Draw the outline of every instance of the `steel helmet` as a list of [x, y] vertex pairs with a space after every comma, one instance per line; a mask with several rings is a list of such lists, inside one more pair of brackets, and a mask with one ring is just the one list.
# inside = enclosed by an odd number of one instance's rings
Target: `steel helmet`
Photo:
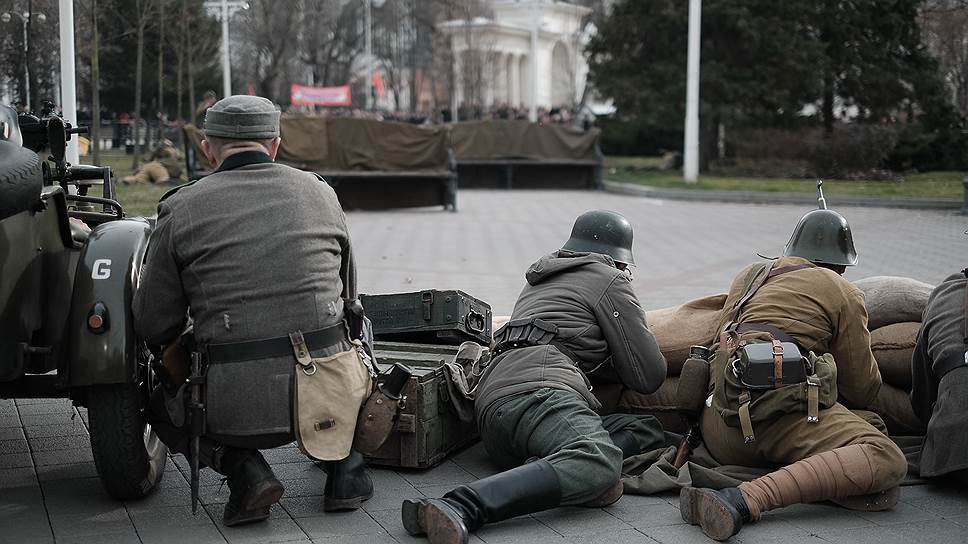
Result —
[[846, 219], [836, 211], [825, 209], [819, 209], [808, 212], [800, 219], [784, 249], [783, 255], [800, 257], [812, 262], [834, 265], [851, 266], [856, 265], [858, 257], [852, 239], [851, 229]]
[[633, 230], [627, 219], [617, 212], [606, 210], [593, 210], [584, 213], [576, 219], [570, 237], [561, 249], [569, 251], [583, 253], [587, 252], [608, 255], [616, 262], [631, 265], [635, 264], [632, 252]]

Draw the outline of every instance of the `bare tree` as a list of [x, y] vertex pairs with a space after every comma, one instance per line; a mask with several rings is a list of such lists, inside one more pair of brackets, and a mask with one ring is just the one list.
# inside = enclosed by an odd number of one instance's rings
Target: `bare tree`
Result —
[[145, 33], [154, 4], [154, 0], [135, 0], [135, 12], [136, 45], [137, 49], [136, 58], [134, 105], [131, 127], [134, 147], [132, 162], [132, 169], [138, 169], [141, 154], [140, 143], [140, 132], [143, 84], [142, 77], [144, 57]]
[[968, 0], [933, 0], [926, 3], [922, 13], [921, 22], [924, 40], [928, 49], [937, 60], [943, 78], [951, 90], [953, 102], [963, 116], [968, 115]]

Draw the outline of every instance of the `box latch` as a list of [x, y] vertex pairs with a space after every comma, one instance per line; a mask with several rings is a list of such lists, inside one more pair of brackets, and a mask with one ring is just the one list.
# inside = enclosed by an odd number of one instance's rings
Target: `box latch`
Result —
[[433, 301], [433, 295], [434, 295], [432, 291], [425, 291], [421, 293], [422, 309], [422, 316], [425, 321], [430, 321], [432, 317], [432, 312], [431, 312]]

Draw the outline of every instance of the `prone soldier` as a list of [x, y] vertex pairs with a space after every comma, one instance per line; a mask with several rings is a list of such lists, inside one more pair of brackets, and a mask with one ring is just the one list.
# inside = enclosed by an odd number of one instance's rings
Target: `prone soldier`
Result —
[[438, 498], [407, 499], [402, 506], [403, 525], [412, 536], [426, 534], [433, 544], [466, 544], [469, 533], [482, 525], [563, 505], [607, 506], [620, 499], [623, 491], [620, 475], [623, 458], [663, 446], [662, 428], [654, 417], [617, 414], [601, 417], [594, 411], [601, 406], [591, 389], [590, 379], [611, 379], [641, 393], [655, 392], [666, 376], [666, 362], [646, 325], [644, 312], [632, 288], [627, 267], [633, 264], [631, 226], [623, 216], [611, 211], [590, 211], [577, 218], [570, 238], [561, 249], [536, 261], [526, 272], [526, 284], [515, 305], [510, 321], [496, 333], [493, 357], [476, 389], [474, 406], [483, 442], [492, 459], [511, 469], [459, 487]]
[[[751, 265], [738, 274], [729, 291], [720, 328], [720, 342], [709, 366], [711, 394], [701, 415], [702, 436], [710, 453], [721, 464], [783, 468], [737, 487], [717, 490], [686, 487], [680, 493], [680, 512], [686, 522], [699, 525], [708, 537], [724, 541], [767, 511], [793, 504], [832, 500], [844, 506], [873, 510], [890, 508], [897, 502], [899, 484], [908, 466], [900, 449], [882, 432], [837, 401], [837, 396], [854, 408], [864, 408], [874, 400], [882, 381], [871, 350], [863, 294], [841, 275], [857, 261], [849, 225], [843, 216], [824, 207], [802, 216], [780, 258], [774, 263]], [[757, 380], [752, 369], [756, 344], [767, 347], [763, 363], [769, 377]], [[803, 375], [791, 375], [798, 366]]]
[[[285, 491], [258, 450], [282, 445], [293, 441], [292, 413], [294, 346], [289, 334], [299, 330], [312, 357], [326, 357], [351, 350], [344, 321], [344, 302], [356, 299], [356, 274], [345, 217], [333, 189], [313, 174], [274, 163], [279, 146], [279, 111], [268, 99], [251, 96], [231, 96], [216, 103], [206, 112], [203, 151], [216, 169], [211, 175], [169, 191], [159, 203], [157, 225], [150, 240], [140, 284], [132, 305], [137, 332], [152, 345], [177, 344], [189, 314], [193, 320], [193, 352], [205, 354], [204, 398], [191, 391], [192, 407], [204, 400], [204, 437], [192, 436], [185, 413], [185, 396], [202, 378], [195, 372], [185, 385], [185, 369], [166, 368], [170, 381], [154, 391], [147, 415], [158, 434], [171, 449], [226, 475], [231, 494], [222, 519], [227, 526], [268, 519], [270, 507]], [[372, 485], [360, 454], [352, 450], [347, 458], [327, 462], [323, 510], [353, 509], [372, 496]]]
[[166, 139], [158, 143], [147, 158], [147, 162], [141, 166], [135, 174], [123, 178], [122, 182], [127, 185], [133, 183], [174, 183], [186, 181], [181, 161], [183, 157], [180, 151], [174, 147], [171, 141]]
[[913, 359], [912, 405], [916, 415], [928, 425], [919, 462], [920, 477], [935, 477], [950, 475], [968, 483], [968, 440], [964, 431], [968, 425], [968, 338], [966, 314], [968, 310], [968, 269], [949, 277], [934, 290], [925, 309]]

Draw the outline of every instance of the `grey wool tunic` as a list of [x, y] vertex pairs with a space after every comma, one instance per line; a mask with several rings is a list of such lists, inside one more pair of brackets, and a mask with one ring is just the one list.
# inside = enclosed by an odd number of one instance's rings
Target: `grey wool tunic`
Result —
[[[157, 346], [173, 342], [182, 330], [190, 311], [194, 324], [194, 336], [199, 345], [236, 342], [284, 336], [296, 330], [308, 331], [331, 326], [343, 320], [342, 298], [356, 296], [355, 268], [344, 214], [333, 189], [313, 174], [272, 162], [266, 153], [246, 152], [228, 157], [216, 172], [165, 196], [159, 205], [157, 225], [151, 236], [140, 283], [133, 302], [134, 323], [140, 337]], [[234, 436], [278, 435], [281, 442], [290, 431], [290, 406], [293, 356], [209, 366], [207, 387], [208, 425], [214, 434]]]

